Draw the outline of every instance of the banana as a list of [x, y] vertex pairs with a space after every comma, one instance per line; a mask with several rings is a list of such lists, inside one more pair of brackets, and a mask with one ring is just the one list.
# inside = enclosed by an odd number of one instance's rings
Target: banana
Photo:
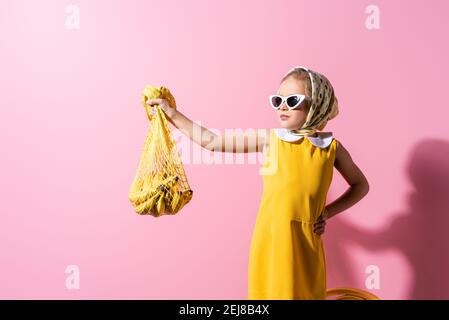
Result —
[[184, 204], [188, 203], [192, 198], [192, 195], [193, 191], [191, 190], [185, 190], [187, 191], [183, 192], [183, 198]]
[[163, 188], [168, 191], [176, 185], [179, 179], [179, 177], [177, 176], [172, 176], [165, 179], [161, 182], [159, 186]]
[[161, 215], [165, 210], [165, 204], [164, 197], [163, 195], [158, 199], [157, 206], [157, 211], [158, 215]]
[[155, 204], [161, 195], [161, 193], [159, 192], [155, 192], [152, 197], [143, 202], [136, 207], [136, 212], [140, 214], [146, 214], [150, 213]]
[[135, 207], [135, 211], [139, 214], [143, 214], [145, 207], [145, 205], [143, 204], [141, 204]]
[[176, 191], [173, 196], [173, 199], [171, 203], [171, 208], [174, 213], [177, 212], [177, 207], [180, 202], [181, 197], [181, 193], [180, 191]]
[[147, 202], [148, 204], [147, 209], [148, 207], [148, 212], [155, 211], [153, 210], [158, 201], [163, 195], [163, 193], [161, 192], [156, 192], [154, 196], [150, 198]]
[[145, 197], [141, 203], [140, 206], [143, 206], [144, 210], [143, 208], [144, 214], [146, 214], [151, 213], [151, 212], [158, 200], [163, 194], [163, 192], [161, 189], [157, 189], [148, 193], [149, 197]]
[[131, 203], [132, 201], [135, 205], [139, 205], [147, 201], [147, 199], [151, 198], [153, 195], [154, 197], [155, 191], [153, 190], [149, 191], [147, 191], [135, 193], [129, 196]]
[[147, 212], [147, 202], [145, 202], [140, 204], [135, 207], [135, 211], [139, 214], [146, 214]]
[[128, 195], [129, 200], [134, 203], [134, 202], [138, 202], [140, 198], [144, 195], [145, 195], [146, 191], [141, 191], [142, 190], [138, 191], [130, 191]]
[[128, 194], [128, 198], [130, 202], [135, 203], [136, 203], [139, 197], [138, 196], [135, 192], [131, 192]]
[[143, 185], [137, 186], [131, 189], [128, 195], [129, 200], [136, 206], [144, 202], [148, 199], [152, 197], [157, 190], [155, 188], [149, 189], [149, 187], [144, 183]]
[[169, 188], [173, 188], [178, 182], [179, 181], [179, 177], [177, 176], [175, 176], [171, 178], [166, 184]]
[[179, 199], [176, 205], [177, 206], [174, 206], [173, 210], [175, 213], [178, 212], [191, 200], [192, 196], [192, 190], [187, 190], [185, 191], [176, 193], [179, 195]]
[[162, 181], [157, 188], [163, 192], [163, 196], [158, 200], [156, 209], [158, 214], [160, 215], [164, 213], [166, 210], [169, 214], [170, 213], [171, 205], [173, 198], [172, 193], [173, 195], [175, 190], [174, 190], [179, 178], [178, 176], [170, 176]]

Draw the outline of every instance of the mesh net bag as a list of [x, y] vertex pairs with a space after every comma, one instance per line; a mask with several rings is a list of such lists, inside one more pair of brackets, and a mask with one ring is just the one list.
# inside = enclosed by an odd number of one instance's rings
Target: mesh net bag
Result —
[[141, 215], [151, 215], [157, 217], [162, 215], [177, 214], [192, 198], [193, 191], [190, 188], [175, 142], [172, 136], [168, 121], [163, 111], [158, 104], [154, 107], [156, 112], [154, 115], [150, 114], [150, 107], [145, 103], [149, 99], [161, 98], [167, 100], [172, 107], [176, 108], [175, 99], [167, 88], [163, 87], [146, 86], [142, 92], [142, 104], [145, 108], [150, 123], [150, 127], [144, 144], [137, 170], [129, 191], [128, 197], [136, 212]]

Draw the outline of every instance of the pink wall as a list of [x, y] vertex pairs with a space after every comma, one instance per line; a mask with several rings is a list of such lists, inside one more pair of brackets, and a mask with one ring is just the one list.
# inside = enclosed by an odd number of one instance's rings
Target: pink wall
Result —
[[[330, 287], [349, 286], [366, 289], [367, 269], [372, 265], [380, 271], [380, 288], [367, 289], [385, 299], [449, 298], [448, 214], [449, 160], [447, 80], [449, 48], [446, 40], [449, 6], [448, 1], [323, 1], [171, 1], [63, 1], [57, 0], [35, 1], [3, 0], [0, 4], [1, 121], [0, 212], [0, 298], [55, 298], [246, 299], [248, 250], [262, 190], [262, 181], [257, 164], [224, 164], [186, 163], [185, 168], [195, 196], [178, 216], [157, 218], [135, 214], [126, 196], [135, 171], [149, 123], [140, 104], [140, 92], [145, 84], [168, 86], [176, 97], [180, 110], [206, 127], [216, 129], [277, 127], [279, 123], [267, 103], [267, 96], [276, 91], [281, 76], [294, 65], [303, 64], [329, 76], [340, 100], [340, 115], [326, 126], [342, 142], [369, 179], [371, 190], [365, 199], [329, 222], [325, 233]], [[372, 3], [380, 8], [380, 30], [367, 29], [365, 9]], [[66, 7], [71, 4], [79, 7], [80, 29], [68, 30]], [[66, 267], [75, 264], [80, 270], [80, 289], [68, 289]], [[328, 201], [336, 198], [348, 187], [336, 170]]]

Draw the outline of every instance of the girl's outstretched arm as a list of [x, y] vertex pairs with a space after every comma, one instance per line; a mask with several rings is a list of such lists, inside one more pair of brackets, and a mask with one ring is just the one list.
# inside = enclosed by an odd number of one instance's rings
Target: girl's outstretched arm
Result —
[[[193, 141], [205, 149], [212, 151], [240, 153], [261, 152], [269, 140], [269, 129], [247, 130], [243, 132], [228, 133], [223, 135], [219, 135], [200, 125], [194, 122], [178, 110], [171, 107], [166, 99], [149, 99], [146, 103], [152, 107], [157, 104], [161, 107], [167, 117], [168, 121]], [[154, 110], [150, 111], [154, 114]]]
[[350, 186], [339, 198], [326, 206], [325, 214], [324, 218], [327, 219], [349, 208], [362, 199], [369, 191], [369, 184], [365, 176], [358, 166], [354, 162], [351, 156], [341, 143], [340, 141], [337, 141], [336, 159], [334, 165], [348, 183]]

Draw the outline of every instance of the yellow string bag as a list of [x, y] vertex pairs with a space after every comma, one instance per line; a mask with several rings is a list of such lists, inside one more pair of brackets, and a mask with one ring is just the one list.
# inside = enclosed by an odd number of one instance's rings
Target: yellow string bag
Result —
[[380, 298], [373, 294], [367, 291], [359, 289], [353, 288], [335, 288], [333, 289], [328, 289], [327, 292], [326, 299], [329, 300], [380, 300]]
[[150, 121], [150, 126], [141, 155], [137, 171], [134, 178], [129, 191], [128, 197], [136, 212], [142, 215], [150, 215], [157, 217], [164, 215], [177, 214], [192, 198], [193, 191], [190, 188], [175, 142], [172, 136], [168, 121], [163, 111], [159, 105], [155, 105], [155, 115], [150, 114], [150, 107], [146, 103], [148, 99], [162, 98], [167, 100], [172, 107], [176, 109], [176, 103], [174, 98], [168, 89], [162, 86], [158, 87], [152, 86], [145, 86], [142, 92], [142, 98], [141, 103], [145, 107], [147, 116]]

